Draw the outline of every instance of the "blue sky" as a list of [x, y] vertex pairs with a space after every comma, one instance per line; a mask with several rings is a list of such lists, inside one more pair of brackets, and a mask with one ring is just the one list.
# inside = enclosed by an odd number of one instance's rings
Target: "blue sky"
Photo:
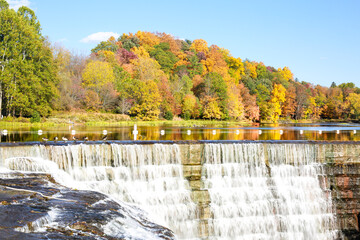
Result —
[[246, 58], [278, 68], [288, 66], [299, 80], [329, 86], [333, 81], [338, 84], [344, 82], [353, 82], [360, 87], [360, 77], [358, 73], [360, 68], [360, 1], [352, 0], [274, 1], [232, 1], [224, 0], [220, 1], [184, 0], [178, 1], [140, 0], [134, 1], [102, 0], [7, 0], [14, 6], [24, 4], [35, 10], [37, 16], [41, 24], [43, 34], [48, 36], [52, 42], [58, 42], [71, 50], [87, 54], [95, 46], [100, 39], [107, 36], [104, 32], [110, 32], [119, 34], [138, 31], [163, 32], [169, 33], [179, 38], [192, 40], [201, 38], [212, 44], [228, 49], [234, 57]]

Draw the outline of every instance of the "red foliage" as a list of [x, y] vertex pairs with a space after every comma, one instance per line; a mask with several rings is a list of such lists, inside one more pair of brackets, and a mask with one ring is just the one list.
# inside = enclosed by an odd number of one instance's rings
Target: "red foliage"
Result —
[[129, 64], [131, 60], [133, 60], [138, 58], [136, 54], [123, 48], [119, 49], [118, 48], [117, 55], [116, 53], [118, 61], [122, 64]]

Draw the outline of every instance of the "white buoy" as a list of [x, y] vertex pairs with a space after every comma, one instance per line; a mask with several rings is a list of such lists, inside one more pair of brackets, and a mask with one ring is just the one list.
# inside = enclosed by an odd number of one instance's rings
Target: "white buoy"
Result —
[[8, 133], [8, 131], [6, 129], [2, 131], [2, 134], [6, 136]]
[[187, 135], [191, 135], [191, 130], [187, 130]]
[[322, 134], [322, 130], [319, 130], [319, 134], [321, 135]]
[[302, 135], [303, 134], [303, 130], [300, 130], [300, 134]]
[[260, 130], [258, 132], [260, 136], [262, 134], [262, 130]]
[[137, 140], [138, 130], [137, 131], [137, 126], [135, 123], [133, 133], [134, 137], [134, 141]]
[[355, 135], [357, 131], [355, 130], [353, 130], [353, 132]]
[[283, 133], [283, 130], [280, 130], [280, 135], [284, 134]]
[[340, 130], [336, 130], [336, 133], [339, 134], [340, 132]]
[[240, 131], [239, 133], [239, 130], [237, 130], [235, 131], [236, 135], [239, 135]]
[[165, 135], [165, 130], [161, 130], [160, 133], [162, 136]]
[[73, 129], [71, 132], [71, 135], [75, 135], [76, 133], [75, 129], [74, 131]]
[[42, 130], [38, 130], [38, 135], [42, 135], [43, 133], [43, 131]]
[[212, 133], [214, 135], [216, 135], [216, 130], [213, 130]]
[[107, 133], [107, 130], [103, 130], [102, 134], [103, 132], [103, 135], [107, 135], [108, 131]]

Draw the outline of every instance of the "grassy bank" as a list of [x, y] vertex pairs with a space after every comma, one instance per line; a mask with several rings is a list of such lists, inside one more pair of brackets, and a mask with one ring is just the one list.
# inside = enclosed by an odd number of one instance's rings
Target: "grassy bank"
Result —
[[[251, 126], [253, 123], [249, 121], [229, 121], [207, 120], [183, 120], [177, 117], [173, 120], [139, 121], [131, 119], [128, 115], [105, 113], [77, 112], [54, 112], [53, 115], [47, 118], [41, 118], [40, 122], [36, 122], [32, 123], [29, 118], [17, 118], [7, 117], [1, 120], [0, 121], [0, 127], [24, 127], [28, 126], [37, 127], [65, 126], [70, 124], [92, 126], [130, 126], [137, 124], [140, 126], [182, 126], [186, 127], [189, 126], [225, 126], [230, 125], [234, 126], [238, 125], [245, 126]], [[307, 123], [334, 122], [356, 122], [356, 120], [343, 120], [339, 119], [333, 120], [324, 119], [316, 120], [302, 119], [298, 120], [286, 119], [280, 119], [278, 124]], [[262, 121], [261, 124], [273, 124], [271, 121]]]
[[206, 120], [183, 120], [179, 118], [172, 120], [141, 121], [133, 120], [127, 115], [107, 113], [100, 113], [78, 112], [54, 112], [53, 115], [47, 118], [41, 118], [40, 122], [36, 122], [32, 123], [29, 118], [17, 118], [7, 117], [1, 120], [0, 121], [0, 127], [16, 127], [35, 126], [33, 127], [42, 126], [65, 126], [71, 124], [79, 125], [96, 126], [130, 126], [137, 124], [140, 126], [187, 126], [199, 126], [212, 125], [216, 126], [237, 125], [241, 125], [245, 126], [253, 124], [248, 121], [228, 121]]

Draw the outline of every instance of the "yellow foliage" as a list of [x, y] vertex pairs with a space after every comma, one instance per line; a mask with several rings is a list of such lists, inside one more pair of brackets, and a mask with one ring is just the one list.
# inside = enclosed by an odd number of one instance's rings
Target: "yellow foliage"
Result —
[[99, 50], [98, 55], [104, 57], [105, 61], [111, 63], [111, 64], [115, 64], [116, 62], [116, 60], [114, 52], [110, 51], [102, 51], [104, 50], [100, 51]]
[[150, 58], [150, 56], [147, 50], [142, 46], [138, 47], [134, 47], [130, 50], [134, 53], [140, 58], [140, 57], [145, 58]]
[[197, 106], [197, 100], [195, 96], [190, 94], [186, 94], [184, 98], [182, 104], [182, 113], [185, 114], [190, 114], [191, 117], [198, 117], [198, 114], [199, 110]]
[[293, 80], [293, 74], [288, 67], [285, 66], [283, 69], [279, 68], [278, 67], [278, 71], [281, 77], [286, 80]]
[[222, 117], [221, 109], [220, 108], [217, 102], [217, 98], [215, 98], [210, 96], [206, 96], [201, 100], [201, 104], [203, 107], [203, 118], [208, 119], [219, 119], [219, 121]]
[[115, 42], [116, 41], [114, 36], [111, 36], [108, 40], [108, 42]]
[[140, 80], [142, 81], [146, 81], [151, 80], [158, 82], [162, 77], [166, 76], [162, 70], [160, 69], [161, 67], [157, 61], [155, 60], [156, 59], [139, 57], [139, 58], [133, 61], [135, 73], [135, 77]]
[[131, 115], [135, 115], [137, 119], [146, 120], [157, 120], [160, 113], [161, 96], [157, 84], [153, 81], [150, 80], [145, 82], [138, 80], [134, 82], [134, 86], [133, 84], [131, 94], [135, 102], [134, 106], [129, 111]]
[[280, 84], [274, 84], [274, 87], [271, 93], [272, 93], [272, 96], [271, 100], [273, 103], [280, 102], [278, 103], [283, 103], [285, 100], [286, 93], [286, 89]]
[[310, 118], [315, 112], [316, 114], [316, 106], [317, 106], [316, 102], [316, 98], [314, 97], [310, 97], [308, 98], [309, 104], [307, 108], [306, 108], [304, 112], [304, 117], [306, 118]]
[[209, 50], [208, 45], [206, 41], [202, 39], [196, 39], [196, 41], [195, 39], [190, 47], [190, 50], [195, 50], [197, 52], [202, 52], [206, 54], [210, 51]]
[[345, 99], [349, 102], [350, 110], [351, 114], [353, 114], [357, 117], [359, 117], [360, 113], [360, 94], [352, 93], [350, 93], [348, 97]]
[[228, 94], [229, 98], [227, 106], [228, 112], [229, 112], [229, 116], [230, 118], [239, 120], [243, 118], [244, 114], [244, 107], [242, 101], [240, 90], [234, 83], [230, 83], [228, 87]]
[[257, 77], [256, 67], [256, 63], [247, 61], [245, 63], [245, 68], [248, 72], [249, 70], [250, 77], [254, 79], [258, 78]]
[[89, 61], [86, 66], [82, 76], [83, 78], [83, 84], [88, 87], [94, 89], [97, 91], [106, 84], [110, 82], [113, 83], [115, 79], [112, 66], [109, 63], [100, 61]]
[[241, 59], [239, 58], [229, 57], [227, 60], [230, 75], [236, 79], [237, 80], [238, 80], [245, 74], [245, 70], [244, 65]]
[[139, 38], [141, 46], [142, 46], [148, 51], [152, 50], [154, 46], [160, 43], [160, 38], [154, 34], [150, 32], [145, 32], [139, 31], [134, 35]]
[[282, 105], [285, 101], [286, 93], [286, 89], [280, 84], [274, 84], [274, 87], [271, 93], [271, 109], [270, 118], [273, 122], [277, 122], [281, 113], [281, 107]]
[[181, 60], [187, 60], [187, 54], [186, 54], [182, 52], [181, 52], [176, 56]]
[[180, 60], [174, 64], [174, 69], [175, 69], [180, 66], [184, 65], [188, 65], [191, 63], [185, 60]]

